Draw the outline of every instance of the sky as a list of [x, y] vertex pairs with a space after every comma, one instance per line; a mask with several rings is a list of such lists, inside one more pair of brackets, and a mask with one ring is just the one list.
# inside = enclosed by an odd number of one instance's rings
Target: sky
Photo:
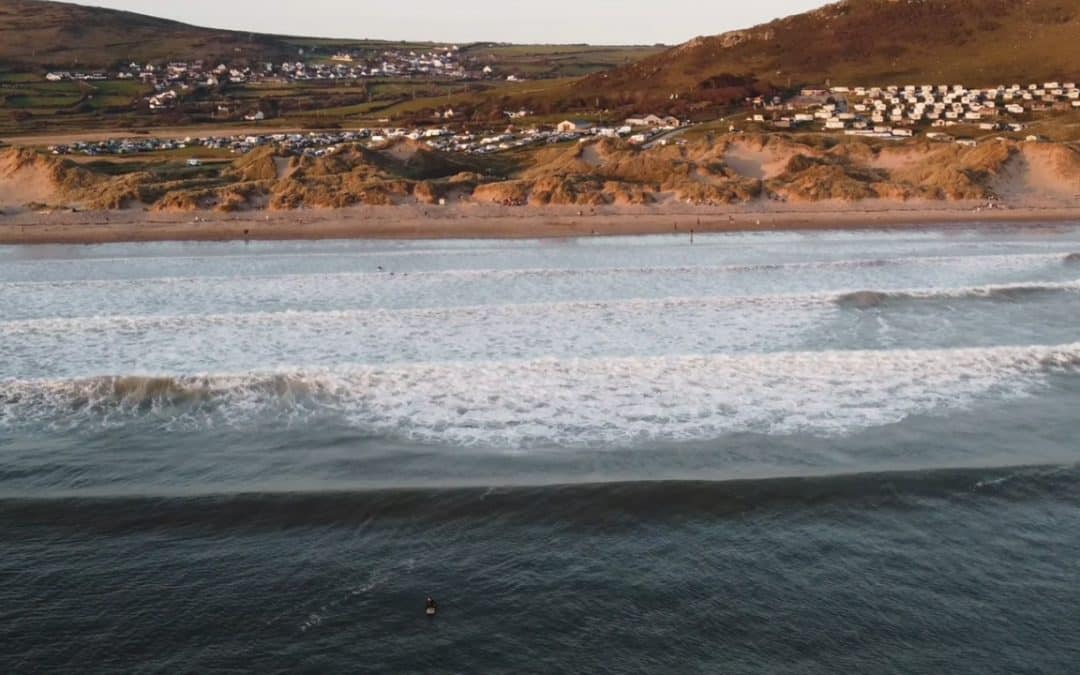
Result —
[[165, 2], [161, 0], [77, 0], [80, 4], [128, 10], [205, 26], [268, 33], [346, 38], [402, 39], [447, 42], [488, 41], [530, 43], [651, 44], [655, 43], [678, 44], [699, 35], [711, 35], [739, 28], [743, 28], [825, 4], [825, 0], [554, 0], [520, 2], [513, 0], [194, 0]]

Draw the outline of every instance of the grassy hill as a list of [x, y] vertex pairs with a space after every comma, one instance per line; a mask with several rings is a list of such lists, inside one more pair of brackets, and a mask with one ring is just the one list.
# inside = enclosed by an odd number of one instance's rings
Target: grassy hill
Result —
[[[785, 92], [807, 85], [960, 83], [980, 86], [1059, 79], [1080, 80], [1080, 0], [849, 0], [745, 30], [697, 39], [675, 48], [481, 43], [459, 45], [474, 65], [489, 64], [497, 69], [501, 77], [474, 83], [423, 81], [312, 82], [231, 87], [222, 101], [203, 92], [170, 115], [147, 115], [137, 104], [147, 93], [136, 83], [45, 83], [44, 70], [108, 68], [133, 61], [202, 60], [234, 64], [293, 58], [303, 48], [306, 60], [323, 60], [342, 48], [352, 51], [422, 50], [433, 43], [289, 37], [202, 28], [132, 13], [40, 0], [0, 0], [0, 133], [43, 133], [79, 128], [126, 127], [218, 123], [213, 113], [219, 103], [238, 109], [266, 106], [281, 125], [306, 126], [365, 124], [373, 119], [430, 120], [433, 109], [453, 105], [471, 122], [501, 122], [503, 110], [526, 106], [545, 119], [572, 114], [608, 114], [663, 110], [700, 120], [714, 119], [748, 95]], [[501, 76], [511, 72], [527, 81], [509, 84]]]
[[[204, 28], [135, 13], [42, 0], [0, 0], [0, 66], [5, 70], [34, 71], [57, 68], [105, 68], [134, 61], [147, 62], [207, 60], [235, 63], [296, 58], [301, 48], [307, 58], [327, 57], [341, 49], [377, 52], [385, 50], [427, 50], [437, 43], [364, 39], [294, 37]], [[494, 43], [461, 45], [465, 53], [531, 78], [577, 76], [624, 65], [662, 50], [654, 47], [569, 45], [513, 45]]]
[[1080, 0], [848, 0], [742, 31], [698, 39], [612, 72], [593, 75], [582, 81], [576, 88], [616, 104], [647, 96], [652, 102], [668, 100], [676, 93], [682, 101], [731, 99], [755, 90], [784, 89], [810, 84], [892, 84], [959, 83], [978, 85], [1080, 78]]
[[0, 0], [0, 61], [9, 68], [54, 67], [108, 67], [122, 62], [173, 59], [177, 60], [203, 58], [210, 60], [228, 57], [258, 59], [287, 52], [296, 53], [283, 39], [270, 36], [194, 27], [181, 23], [128, 12], [37, 0]]

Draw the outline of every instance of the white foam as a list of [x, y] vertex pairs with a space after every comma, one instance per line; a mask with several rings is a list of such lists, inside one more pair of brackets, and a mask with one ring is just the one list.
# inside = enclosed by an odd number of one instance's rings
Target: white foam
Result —
[[804, 344], [806, 334], [839, 309], [826, 303], [810, 304], [799, 298], [718, 298], [549, 303], [398, 310], [356, 310], [197, 315], [100, 317], [37, 319], [0, 323], [0, 341], [6, 344], [7, 362], [0, 365], [0, 376], [81, 376], [140, 371], [151, 367], [157, 373], [252, 370], [302, 362], [308, 365], [418, 361], [524, 359], [545, 356], [620, 356], [680, 353], [771, 351], [796, 349]]
[[329, 369], [293, 369], [264, 373], [203, 375], [157, 380], [96, 378], [91, 380], [19, 380], [0, 383], [0, 428], [39, 424], [66, 427], [127, 424], [139, 420], [169, 428], [200, 428], [212, 423], [238, 428], [332, 419], [371, 434], [405, 438], [419, 442], [516, 450], [537, 447], [624, 446], [668, 440], [709, 440], [733, 433], [842, 435], [901, 421], [912, 415], [942, 415], [986, 402], [1029, 396], [1045, 384], [1050, 373], [1059, 370], [1075, 371], [1080, 363], [1080, 343], [1068, 345], [908, 351], [792, 352], [771, 354], [511, 361], [472, 363], [418, 363], [387, 367], [351, 366]]
[[708, 275], [762, 271], [787, 271], [912, 266], [943, 266], [999, 270], [1025, 269], [1031, 266], [1063, 261], [1067, 253], [1051, 253], [897, 257], [750, 263], [711, 265], [584, 267], [532, 267], [425, 270], [336, 272], [318, 274], [302, 273], [276, 273], [232, 275], [158, 276], [112, 278], [0, 281], [0, 290], [17, 290], [42, 286], [61, 288], [94, 286], [109, 288], [137, 285], [161, 285], [170, 286], [242, 280], [269, 281], [283, 283], [379, 280], [426, 279], [492, 279], [497, 280], [544, 277], [649, 276], [666, 276], [676, 274]]
[[751, 306], [779, 310], [822, 307], [864, 292], [903, 299], [923, 300], [992, 297], [1016, 291], [1080, 292], [1080, 279], [1060, 282], [1032, 282], [944, 288], [894, 288], [867, 290], [850, 289], [816, 293], [784, 293], [753, 295], [721, 295], [518, 303], [408, 308], [370, 308], [318, 311], [295, 310], [199, 314], [104, 315], [39, 318], [0, 321], [0, 335], [18, 336], [26, 333], [61, 332], [68, 334], [88, 331], [197, 329], [204, 326], [222, 325], [263, 327], [291, 323], [337, 322], [341, 321], [380, 322], [403, 318], [430, 320], [446, 320], [455, 315], [472, 315], [486, 320], [536, 314], [573, 314], [584, 311], [607, 310], [621, 313], [662, 311], [677, 309], [742, 308]]
[[[970, 341], [965, 331], [982, 329], [984, 317], [998, 317], [998, 310], [973, 308], [962, 316], [953, 314], [949, 332], [928, 335], [926, 322], [878, 323], [879, 342], [857, 326], [860, 319], [846, 315], [851, 309], [884, 308], [882, 316], [893, 316], [892, 302], [902, 314], [903, 303], [955, 299], [1013, 299], [1042, 291], [1080, 293], [1080, 281], [932, 289], [685, 297], [482, 305], [411, 309], [365, 309], [197, 314], [175, 314], [28, 319], [0, 322], [0, 340], [5, 346], [6, 363], [0, 363], [0, 377], [76, 377], [149, 370], [165, 374], [244, 371], [271, 368], [301, 362], [309, 366], [410, 361], [524, 359], [544, 357], [598, 357], [791, 351], [809, 348], [852, 348], [958, 346]], [[997, 334], [997, 344], [1022, 344], [1039, 339], [1060, 340], [1071, 338], [1068, 322], [1044, 324], [1045, 331], [1035, 336], [1014, 319]], [[1023, 304], [1007, 314], [1044, 322], [1044, 306]]]
[[[914, 286], [959, 287], [990, 283], [1029, 282], [1033, 276], [1053, 282], [1067, 271], [1059, 256], [984, 256], [973, 258], [942, 258], [932, 267], [910, 266], [910, 259], [888, 260], [876, 259], [706, 267], [622, 267], [578, 269], [536, 269], [431, 271], [405, 274], [323, 273], [278, 276], [188, 277], [102, 281], [0, 283], [0, 320], [46, 319], [55, 317], [217, 314], [224, 308], [237, 313], [295, 310], [314, 311], [427, 308], [546, 302], [588, 302], [661, 298], [684, 295], [762, 297], [831, 293], [837, 289], [902, 288]], [[808, 272], [804, 266], [825, 266]]]

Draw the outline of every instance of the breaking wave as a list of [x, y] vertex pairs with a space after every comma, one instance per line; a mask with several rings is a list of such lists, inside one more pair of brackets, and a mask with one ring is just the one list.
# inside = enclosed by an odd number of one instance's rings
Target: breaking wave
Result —
[[1080, 280], [1056, 283], [1029, 283], [990, 285], [960, 288], [924, 290], [903, 290], [889, 291], [867, 290], [836, 294], [834, 301], [840, 306], [858, 309], [866, 309], [880, 307], [894, 302], [903, 301], [947, 299], [961, 299], [1003, 301], [1016, 301], [1035, 296], [1062, 293], [1080, 293]]
[[427, 443], [503, 448], [632, 445], [663, 440], [708, 440], [732, 433], [843, 435], [901, 421], [910, 416], [946, 414], [988, 401], [1029, 396], [1047, 383], [1048, 375], [1080, 371], [1080, 343], [1066, 345], [967, 349], [813, 352], [763, 354], [432, 363], [176, 376], [121, 376], [80, 379], [0, 381], [0, 430], [33, 427], [63, 430], [143, 424], [174, 431], [220, 428], [257, 428], [328, 421], [370, 434]]
[[1064, 293], [1080, 293], [1080, 280], [1055, 283], [1027, 283], [932, 289], [868, 290], [797, 294], [730, 295], [593, 300], [408, 308], [372, 308], [337, 310], [286, 310], [275, 312], [242, 312], [215, 314], [135, 315], [115, 315], [37, 318], [0, 321], [0, 334], [13, 335], [27, 333], [160, 328], [178, 329], [210, 325], [264, 325], [304, 321], [357, 319], [373, 322], [385, 321], [393, 317], [411, 317], [419, 320], [444, 321], [451, 317], [469, 316], [482, 321], [504, 320], [519, 315], [534, 317], [537, 312], [570, 315], [600, 309], [630, 313], [670, 311], [684, 309], [755, 307], [783, 310], [834, 305], [846, 308], [869, 309], [903, 301], [958, 299], [1014, 301], [1036, 296]]

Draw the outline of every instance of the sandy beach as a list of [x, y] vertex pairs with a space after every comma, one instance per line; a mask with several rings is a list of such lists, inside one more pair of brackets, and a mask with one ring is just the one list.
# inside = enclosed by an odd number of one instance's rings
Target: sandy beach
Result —
[[[271, 149], [249, 153], [209, 178], [163, 179], [148, 171], [114, 176], [91, 172], [65, 159], [15, 149], [0, 155], [0, 243], [91, 243], [124, 241], [219, 240], [485, 238], [533, 238], [767, 230], [811, 230], [1080, 221], [1080, 151], [1067, 144], [1000, 143], [965, 149], [947, 145], [845, 146], [826, 151], [785, 137], [734, 135], [715, 141], [641, 151], [610, 141], [542, 150], [513, 175], [490, 179], [464, 172], [458, 161], [407, 141], [379, 149], [347, 148], [321, 159], [276, 156]], [[443, 178], [415, 180], [420, 165]]]
[[545, 238], [592, 236], [704, 233], [738, 231], [864, 229], [945, 226], [1080, 223], [1080, 206], [1059, 206], [987, 209], [978, 205], [961, 203], [908, 205], [890, 202], [839, 206], [811, 205], [794, 208], [702, 208], [671, 206], [580, 210], [572, 207], [504, 207], [480, 205], [441, 207], [397, 206], [231, 214], [146, 212], [139, 210], [106, 211], [18, 212], [0, 216], [0, 244], [106, 243], [111, 242], [336, 239]]

